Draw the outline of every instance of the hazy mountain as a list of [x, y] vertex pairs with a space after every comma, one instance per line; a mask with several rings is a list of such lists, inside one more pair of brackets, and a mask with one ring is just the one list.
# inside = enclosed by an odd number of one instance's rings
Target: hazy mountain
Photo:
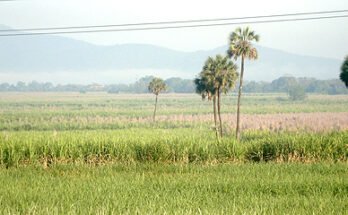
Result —
[[[219, 53], [223, 55], [228, 47], [220, 47], [210, 50], [191, 52], [183, 52], [152, 45], [138, 44], [128, 44], [108, 46], [96, 45], [81, 41], [59, 36], [43, 35], [41, 36], [0, 37], [0, 76], [3, 82], [7, 79], [16, 79], [21, 80], [29, 78], [33, 80], [44, 76], [48, 79], [56, 80], [55, 76], [66, 79], [72, 78], [71, 82], [75, 83], [87, 81], [113, 82], [109, 79], [117, 79], [116, 82], [129, 81], [143, 75], [159, 75], [164, 77], [177, 76], [187, 78], [192, 78], [199, 73], [206, 58]], [[247, 62], [246, 68], [246, 80], [260, 80], [269, 81], [277, 78], [285, 74], [290, 74], [297, 77], [312, 77], [320, 79], [329, 79], [338, 77], [341, 61], [335, 59], [297, 55], [274, 49], [257, 46], [259, 53], [259, 61]], [[0, 30], [9, 28], [0, 25]]]

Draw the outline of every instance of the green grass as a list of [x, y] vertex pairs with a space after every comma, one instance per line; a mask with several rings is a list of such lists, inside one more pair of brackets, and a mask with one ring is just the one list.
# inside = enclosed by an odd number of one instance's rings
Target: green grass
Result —
[[45, 169], [38, 167], [27, 167], [11, 169], [0, 169], [0, 214], [7, 214], [326, 214], [347, 214], [348, 198], [347, 164], [327, 164], [323, 163], [315, 164], [270, 164], [243, 164], [207, 166], [195, 165], [166, 165], [152, 164], [92, 166], [58, 165]]
[[[16, 121], [20, 118], [24, 120], [25, 118], [31, 121], [49, 120], [53, 117], [59, 117], [70, 118], [78, 116], [81, 117], [93, 117], [98, 116], [103, 117], [107, 116], [112, 117], [147, 117], [152, 115], [154, 106], [154, 96], [150, 94], [140, 94], [120, 95], [100, 93], [89, 93], [84, 95], [76, 93], [0, 93], [0, 122]], [[335, 112], [346, 111], [348, 108], [348, 95], [329, 96], [321, 95], [310, 95], [308, 99], [304, 101], [293, 101], [287, 100], [286, 94], [245, 94], [242, 103], [242, 113], [254, 114], [275, 113], [321, 112]], [[200, 96], [195, 94], [164, 94], [159, 96], [158, 111], [158, 115], [167, 115], [180, 114], [189, 115], [206, 114], [212, 112], [212, 107], [211, 102], [202, 101]], [[236, 113], [237, 96], [232, 95], [222, 97], [222, 113]]]
[[[341, 122], [340, 132], [336, 124], [328, 125], [327, 130], [319, 131], [298, 127], [294, 130], [280, 129], [263, 129], [243, 131], [241, 141], [235, 140], [232, 126], [226, 120], [224, 127], [226, 136], [217, 144], [212, 127], [211, 115], [212, 107], [210, 102], [202, 102], [198, 95], [168, 94], [160, 96], [158, 115], [175, 117], [153, 123], [150, 119], [153, 113], [154, 95], [113, 95], [102, 93], [0, 93], [0, 214], [326, 214], [347, 214], [348, 203], [348, 131]], [[251, 114], [319, 112], [341, 112], [345, 115], [348, 109], [348, 95], [333, 96], [310, 95], [307, 101], [288, 101], [285, 94], [244, 94], [241, 112]], [[236, 95], [223, 97], [222, 113], [236, 113]], [[329, 116], [317, 114], [325, 120]], [[186, 115], [188, 120], [179, 117]], [[298, 121], [311, 119], [302, 118]], [[196, 118], [189, 117], [197, 114]]]
[[169, 163], [221, 163], [234, 161], [249, 162], [269, 161], [290, 162], [296, 161], [307, 162], [325, 161], [334, 162], [346, 162], [348, 155], [348, 131], [324, 133], [282, 132], [278, 133], [257, 131], [244, 132], [240, 142], [236, 141], [234, 136], [227, 136], [218, 143], [213, 132], [205, 129], [188, 129], [181, 128], [172, 130], [160, 129], [146, 129], [71, 131], [55, 132], [27, 131], [4, 133], [0, 133], [0, 166], [9, 167], [31, 164], [72, 163], [110, 163], [119, 162], [123, 163], [146, 162]]

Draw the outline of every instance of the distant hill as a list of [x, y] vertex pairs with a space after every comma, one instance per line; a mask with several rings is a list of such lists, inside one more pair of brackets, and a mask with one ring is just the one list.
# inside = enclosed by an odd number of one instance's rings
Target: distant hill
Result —
[[[140, 70], [166, 70], [167, 76], [180, 76], [186, 78], [193, 78], [199, 73], [206, 58], [219, 53], [224, 54], [228, 46], [221, 47], [211, 50], [188, 52], [177, 51], [153, 45], [139, 44], [128, 44], [108, 46], [96, 45], [81, 41], [59, 36], [44, 35], [40, 36], [0, 37], [0, 74], [23, 74], [30, 75], [34, 81], [36, 75], [44, 73], [53, 74], [64, 72], [71, 74], [77, 74], [92, 73], [97, 76], [101, 72], [112, 71], [115, 78], [120, 73], [120, 80], [125, 74], [121, 75], [125, 70], [136, 73]], [[262, 81], [271, 81], [285, 74], [289, 74], [298, 77], [313, 77], [319, 79], [330, 79], [338, 77], [341, 60], [335, 59], [298, 55], [275, 49], [258, 46], [259, 54], [259, 60], [251, 62], [247, 61], [245, 78], [248, 80]], [[8, 29], [8, 27], [0, 25], [0, 29]]]

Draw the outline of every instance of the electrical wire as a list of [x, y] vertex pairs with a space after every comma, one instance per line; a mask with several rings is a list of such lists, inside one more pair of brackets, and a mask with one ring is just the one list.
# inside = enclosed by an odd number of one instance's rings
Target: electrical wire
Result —
[[332, 16], [310, 17], [303, 18], [283, 19], [264, 20], [256, 21], [236, 22], [220, 23], [206, 24], [186, 25], [168, 26], [152, 27], [134, 28], [112, 29], [91, 30], [75, 31], [66, 31], [48, 32], [26, 33], [0, 34], [0, 37], [11, 36], [21, 36], [40, 35], [63, 34], [69, 34], [86, 33], [107, 32], [111, 32], [134, 31], [156, 30], [169, 29], [192, 28], [202, 27], [219, 26], [233, 25], [254, 24], [268, 23], [289, 22], [297, 21], [314, 20], [326, 19], [343, 18], [347, 18], [348, 16], [348, 15], [339, 15], [337, 16]]
[[0, 30], [0, 32], [4, 32], [33, 31], [43, 31], [58, 30], [79, 29], [98, 28], [121, 27], [135, 26], [150, 25], [176, 24], [190, 23], [211, 22], [225, 21], [238, 20], [250, 19], [271, 18], [281, 17], [292, 16], [317, 15], [322, 14], [343, 13], [348, 12], [348, 10], [334, 10], [333, 11], [329, 11], [307, 12], [299, 13], [277, 14], [270, 15], [254, 16], [240, 17], [226, 18], [206, 19], [180, 20], [175, 21], [153, 22], [136, 23], [120, 24], [100, 25], [78, 26], [57, 27], [39, 28], [30, 28], [16, 29], [12, 29]]

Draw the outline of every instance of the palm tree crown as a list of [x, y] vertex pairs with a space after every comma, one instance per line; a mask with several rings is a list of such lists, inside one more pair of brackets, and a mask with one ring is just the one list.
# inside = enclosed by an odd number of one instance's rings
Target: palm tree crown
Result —
[[258, 57], [257, 49], [252, 46], [251, 42], [255, 41], [258, 42], [259, 40], [259, 35], [255, 34], [255, 32], [250, 30], [249, 26], [243, 30], [241, 28], [237, 28], [234, 32], [232, 32], [229, 39], [230, 43], [229, 49], [227, 52], [229, 57], [232, 58], [232, 56], [235, 60], [239, 57], [243, 57], [244, 58], [248, 57], [251, 60], [256, 60]]
[[148, 90], [153, 93], [157, 96], [162, 91], [166, 91], [168, 90], [167, 87], [166, 83], [162, 80], [164, 79], [159, 78], [155, 78], [149, 83]]
[[217, 94], [219, 90], [226, 94], [229, 90], [234, 88], [234, 84], [237, 78], [238, 78], [237, 67], [232, 61], [230, 61], [228, 57], [224, 57], [220, 55], [216, 55], [215, 59], [210, 56], [206, 61], [202, 71], [199, 76], [200, 77], [195, 79], [196, 91], [199, 94], [201, 94], [203, 99], [208, 97], [209, 102], [213, 96]]
[[219, 92], [222, 92], [226, 94], [229, 90], [234, 88], [236, 84], [234, 84], [238, 77], [237, 69], [237, 65], [232, 62], [228, 57], [222, 57], [221, 55], [217, 55], [215, 60], [216, 66], [216, 79], [217, 85]]

